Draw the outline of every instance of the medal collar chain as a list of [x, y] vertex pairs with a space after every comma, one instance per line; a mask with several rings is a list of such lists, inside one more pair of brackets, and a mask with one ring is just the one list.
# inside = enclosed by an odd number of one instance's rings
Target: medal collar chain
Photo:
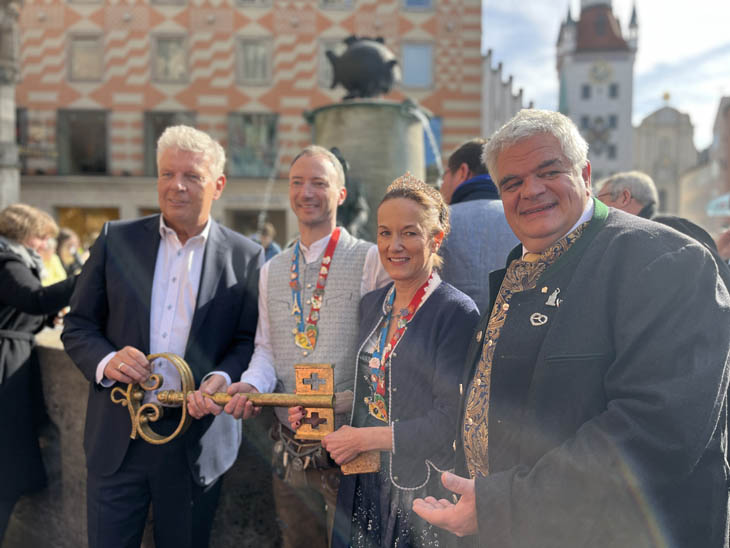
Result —
[[299, 258], [301, 253], [299, 239], [296, 244], [293, 251], [290, 272], [290, 285], [292, 292], [292, 314], [296, 320], [296, 326], [293, 331], [295, 345], [306, 351], [311, 351], [315, 348], [318, 336], [318, 329], [317, 325], [326, 283], [334, 251], [340, 236], [341, 230], [337, 226], [331, 235], [323, 256], [318, 275], [317, 283], [311, 298], [311, 307], [305, 322], [302, 306], [302, 289], [299, 277]]
[[409, 323], [422, 303], [427, 290], [433, 279], [433, 271], [424, 284], [416, 291], [407, 308], [402, 309], [399, 313], [397, 321], [397, 327], [389, 342], [386, 344], [389, 328], [393, 313], [393, 307], [396, 291], [394, 285], [386, 296], [385, 311], [378, 346], [373, 353], [370, 362], [370, 381], [372, 386], [373, 398], [367, 400], [369, 411], [374, 417], [388, 423], [388, 415], [385, 403], [385, 379], [386, 365], [396, 344], [403, 336]]

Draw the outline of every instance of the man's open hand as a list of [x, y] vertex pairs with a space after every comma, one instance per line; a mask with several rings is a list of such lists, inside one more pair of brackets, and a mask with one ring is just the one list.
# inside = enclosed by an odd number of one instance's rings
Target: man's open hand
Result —
[[460, 536], [465, 536], [476, 534], [478, 530], [475, 495], [475, 479], [467, 479], [445, 471], [441, 478], [443, 486], [461, 496], [458, 502], [454, 504], [445, 499], [438, 500], [433, 497], [427, 497], [423, 499], [415, 499], [412, 508], [414, 512], [430, 523]]

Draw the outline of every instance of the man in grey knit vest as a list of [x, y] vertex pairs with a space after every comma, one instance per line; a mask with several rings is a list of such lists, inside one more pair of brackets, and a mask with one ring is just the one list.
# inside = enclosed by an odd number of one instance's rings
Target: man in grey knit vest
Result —
[[[237, 393], [224, 410], [238, 418], [248, 419], [257, 412], [244, 395], [248, 392], [295, 392], [295, 363], [333, 363], [337, 404], [335, 411], [335, 427], [345, 423], [351, 406], [360, 297], [389, 281], [379, 259], [376, 245], [352, 237], [343, 227], [336, 227], [337, 207], [344, 202], [346, 195], [344, 171], [341, 164], [331, 152], [319, 146], [309, 146], [297, 155], [291, 165], [289, 175], [290, 206], [297, 218], [300, 237], [295, 244], [266, 263], [261, 270], [259, 285], [259, 312], [254, 355], [240, 382], [232, 385], [228, 393]], [[287, 421], [287, 408], [275, 408], [276, 420], [272, 434], [275, 440], [273, 489], [284, 547], [326, 547], [330, 541], [340, 474], [318, 442], [296, 441]]]

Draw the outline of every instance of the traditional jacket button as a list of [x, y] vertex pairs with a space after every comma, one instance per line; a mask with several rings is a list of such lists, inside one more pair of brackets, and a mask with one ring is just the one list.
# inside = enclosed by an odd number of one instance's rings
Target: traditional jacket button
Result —
[[399, 481], [399, 477], [398, 476], [394, 476], [393, 478], [395, 481]]
[[477, 342], [481, 342], [483, 334], [482, 335], [482, 331], [478, 331], [476, 334], [476, 340]]
[[473, 424], [473, 420], [470, 416], [467, 420], [467, 422], [470, 426], [471, 425]]
[[502, 306], [502, 308], [505, 312], [506, 311], [509, 309], [509, 305], [508, 303], [504, 303]]
[[459, 391], [460, 395], [463, 395], [463, 384], [460, 383], [459, 386]]

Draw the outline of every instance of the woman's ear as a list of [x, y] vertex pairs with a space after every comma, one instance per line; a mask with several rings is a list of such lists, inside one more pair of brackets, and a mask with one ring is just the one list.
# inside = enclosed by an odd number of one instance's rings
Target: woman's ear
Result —
[[432, 246], [432, 250], [433, 252], [437, 252], [441, 245], [444, 237], [444, 233], [441, 229], [438, 232], [433, 235]]

